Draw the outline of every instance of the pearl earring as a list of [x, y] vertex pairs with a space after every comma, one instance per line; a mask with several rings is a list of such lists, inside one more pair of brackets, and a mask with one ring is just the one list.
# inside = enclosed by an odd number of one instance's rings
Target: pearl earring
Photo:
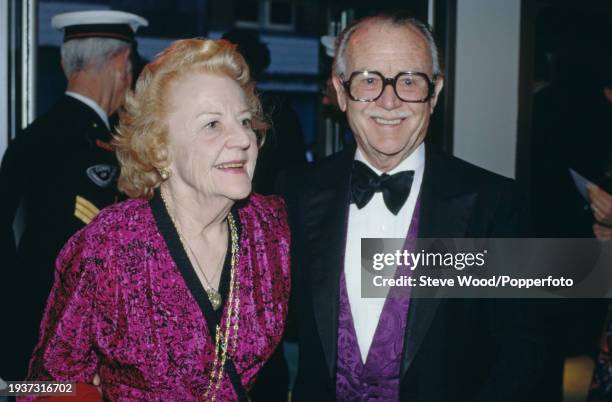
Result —
[[169, 179], [171, 175], [171, 170], [167, 168], [160, 168], [159, 167], [158, 172], [161, 177], [163, 181], [165, 181]]

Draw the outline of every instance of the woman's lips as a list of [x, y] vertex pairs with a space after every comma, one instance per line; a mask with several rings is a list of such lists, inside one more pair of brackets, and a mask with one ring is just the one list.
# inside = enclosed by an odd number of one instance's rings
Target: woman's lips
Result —
[[216, 168], [224, 172], [231, 173], [244, 173], [245, 171], [244, 167], [246, 163], [246, 161], [229, 161], [219, 164], [215, 165], [215, 169]]

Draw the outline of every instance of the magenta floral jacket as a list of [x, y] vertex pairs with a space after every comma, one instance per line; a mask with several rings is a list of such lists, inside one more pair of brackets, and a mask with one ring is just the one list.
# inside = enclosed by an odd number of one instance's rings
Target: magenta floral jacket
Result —
[[[28, 380], [52, 380], [91, 383], [93, 374], [100, 373], [104, 397], [110, 400], [145, 400], [188, 401], [203, 400], [209, 383], [214, 357], [214, 340], [208, 324], [214, 314], [222, 332], [226, 327], [227, 302], [218, 312], [214, 312], [181, 244], [158, 192], [151, 200], [134, 199], [106, 208], [88, 225], [70, 239], [57, 258], [55, 280], [41, 325], [39, 340], [30, 362]], [[237, 347], [229, 356], [234, 370], [225, 370], [219, 386], [207, 399], [230, 401], [241, 399], [231, 377], [247, 390], [252, 386], [258, 372], [281, 340], [287, 311], [290, 285], [289, 249], [290, 238], [285, 209], [281, 199], [254, 194], [231, 210], [238, 224], [240, 249], [235, 272], [240, 281]], [[227, 293], [229, 262], [227, 257], [221, 280], [221, 293]]]

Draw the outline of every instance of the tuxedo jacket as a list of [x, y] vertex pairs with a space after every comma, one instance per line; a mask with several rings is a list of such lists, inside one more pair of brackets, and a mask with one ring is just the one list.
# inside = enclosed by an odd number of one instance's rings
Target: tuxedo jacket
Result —
[[[536, 306], [522, 300], [460, 299], [412, 299], [408, 313], [400, 374], [400, 400], [414, 402], [497, 402], [542, 401], [541, 396], [549, 393], [541, 387], [541, 379], [550, 362], [549, 331], [540, 324]], [[350, 197], [350, 181], [355, 148], [344, 151], [322, 160], [308, 169], [288, 174], [280, 180], [280, 189], [286, 199], [293, 239], [292, 318], [299, 344], [299, 368], [293, 392], [293, 401], [334, 401], [335, 397], [340, 272], [343, 268]], [[527, 218], [522, 200], [513, 181], [491, 173], [454, 157], [435, 152], [427, 146], [424, 175], [421, 187], [419, 237], [514, 237], [520, 235]]]

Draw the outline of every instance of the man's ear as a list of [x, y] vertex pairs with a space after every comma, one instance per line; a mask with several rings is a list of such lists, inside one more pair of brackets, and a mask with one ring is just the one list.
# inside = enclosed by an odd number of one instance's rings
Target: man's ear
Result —
[[431, 99], [430, 100], [430, 115], [434, 110], [438, 100], [439, 95], [444, 85], [444, 78], [441, 74], [436, 80], [434, 86], [434, 92]]
[[130, 68], [130, 59], [131, 49], [127, 48], [120, 51], [113, 56], [113, 60], [118, 71], [125, 71], [131, 73]]
[[347, 96], [345, 92], [345, 89], [339, 76], [333, 74], [332, 78], [332, 82], [335, 90], [339, 108], [340, 108], [342, 112], [346, 112], [347, 106]]
[[69, 79], [70, 78], [67, 73], [66, 71], [64, 59], [62, 57], [61, 62], [61, 67], [63, 72], [67, 79]]

